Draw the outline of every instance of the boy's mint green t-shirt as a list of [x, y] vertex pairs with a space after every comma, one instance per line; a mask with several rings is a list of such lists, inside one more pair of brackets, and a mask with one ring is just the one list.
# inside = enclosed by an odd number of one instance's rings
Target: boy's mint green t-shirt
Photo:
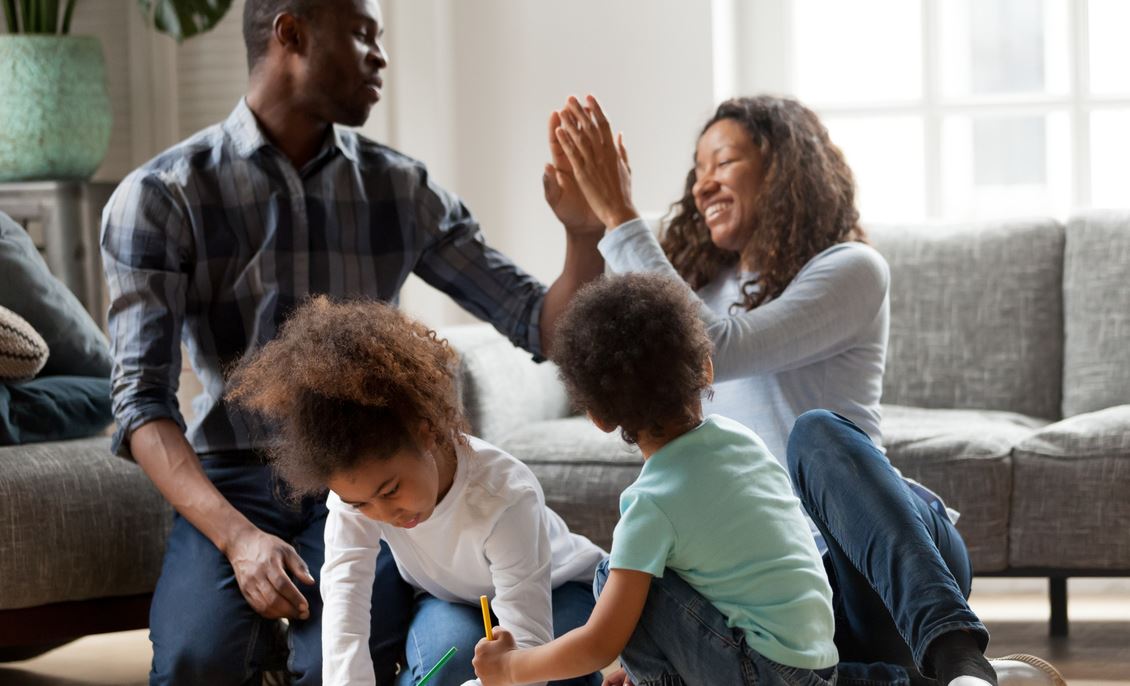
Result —
[[726, 617], [729, 626], [743, 630], [748, 646], [767, 658], [788, 666], [810, 669], [828, 668], [838, 663], [830, 588], [821, 559], [787, 474], [756, 434], [733, 420], [713, 414], [696, 428], [665, 445], [645, 462], [639, 478], [620, 495], [621, 518], [614, 531], [610, 568], [642, 571], [661, 578], [667, 570], [677, 573]]

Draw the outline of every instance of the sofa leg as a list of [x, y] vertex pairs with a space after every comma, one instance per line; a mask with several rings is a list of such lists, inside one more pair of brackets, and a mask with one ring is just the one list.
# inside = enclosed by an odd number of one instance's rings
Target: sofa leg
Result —
[[1049, 627], [1049, 636], [1054, 637], [1066, 637], [1069, 633], [1067, 594], [1067, 577], [1049, 577], [1050, 618]]

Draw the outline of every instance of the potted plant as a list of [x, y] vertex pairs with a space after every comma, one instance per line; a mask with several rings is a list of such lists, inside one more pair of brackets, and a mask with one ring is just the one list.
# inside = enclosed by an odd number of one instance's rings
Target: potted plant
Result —
[[[0, 36], [0, 181], [89, 178], [99, 166], [108, 149], [112, 118], [106, 83], [105, 64], [100, 43], [96, 37], [69, 35], [76, 0], [0, 0], [8, 33]], [[229, 9], [232, 0], [137, 0], [141, 10], [153, 26], [180, 41], [214, 27]]]

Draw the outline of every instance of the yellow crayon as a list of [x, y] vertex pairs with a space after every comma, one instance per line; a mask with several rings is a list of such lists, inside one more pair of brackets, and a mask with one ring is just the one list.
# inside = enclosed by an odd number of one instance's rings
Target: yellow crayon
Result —
[[493, 634], [491, 625], [489, 601], [487, 595], [481, 595], [480, 600], [484, 624], [485, 634], [488, 641], [494, 641]]

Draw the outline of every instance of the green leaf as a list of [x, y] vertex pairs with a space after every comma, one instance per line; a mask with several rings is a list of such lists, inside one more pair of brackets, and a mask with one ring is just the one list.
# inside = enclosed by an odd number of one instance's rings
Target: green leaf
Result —
[[3, 6], [7, 29], [9, 33], [14, 34], [19, 33], [18, 13], [17, 14], [16, 0], [3, 0]]
[[41, 6], [42, 28], [44, 33], [58, 33], [58, 18], [59, 0], [41, 0]]
[[61, 32], [63, 34], [69, 34], [71, 22], [75, 4], [75, 0], [67, 0], [67, 5], [65, 10]]
[[225, 15], [231, 6], [233, 0], [138, 0], [139, 5], [148, 22], [158, 30], [171, 36], [179, 42], [212, 29]]

